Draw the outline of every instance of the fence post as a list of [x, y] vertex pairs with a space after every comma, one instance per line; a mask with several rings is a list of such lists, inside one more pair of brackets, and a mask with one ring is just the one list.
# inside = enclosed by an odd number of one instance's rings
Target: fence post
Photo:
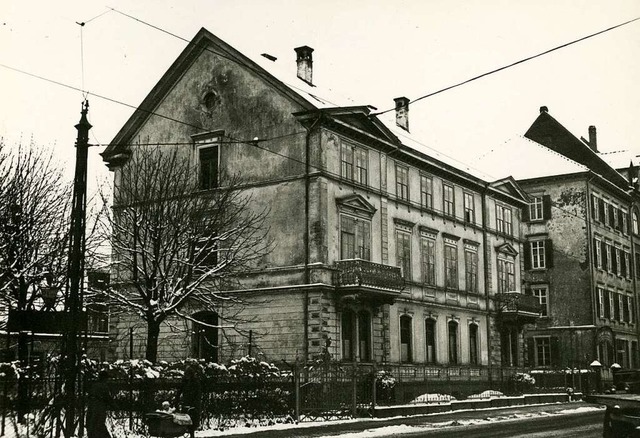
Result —
[[377, 399], [377, 370], [376, 363], [374, 360], [373, 365], [372, 372], [373, 376], [372, 383], [372, 416], [375, 417], [375, 411]]
[[133, 359], [133, 327], [130, 327], [129, 332], [129, 358], [130, 362], [129, 383], [129, 429], [133, 432], [133, 368], [131, 364]]
[[357, 363], [354, 359], [353, 366], [352, 389], [352, 416], [355, 418], [357, 415]]
[[300, 374], [298, 364], [298, 360], [297, 357], [294, 366], [293, 370], [294, 376], [294, 381], [295, 403], [295, 410], [294, 414], [296, 423], [299, 423], [300, 419], [300, 403], [301, 399], [300, 388]]

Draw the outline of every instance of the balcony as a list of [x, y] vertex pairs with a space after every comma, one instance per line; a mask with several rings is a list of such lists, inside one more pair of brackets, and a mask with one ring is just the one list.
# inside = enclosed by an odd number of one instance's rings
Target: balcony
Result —
[[527, 323], [533, 323], [540, 315], [540, 304], [537, 297], [530, 295], [526, 295], [516, 291], [495, 294], [494, 300], [498, 314], [501, 320], [506, 322]]
[[335, 271], [334, 283], [339, 294], [344, 299], [349, 298], [367, 302], [383, 304], [391, 304], [400, 293], [404, 287], [404, 281], [399, 267], [390, 266], [359, 259], [354, 259], [350, 260], [342, 260], [335, 263], [336, 273]]

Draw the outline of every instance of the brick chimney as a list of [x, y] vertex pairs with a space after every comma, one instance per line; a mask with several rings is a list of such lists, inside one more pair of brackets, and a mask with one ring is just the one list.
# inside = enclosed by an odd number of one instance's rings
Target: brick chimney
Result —
[[396, 118], [396, 125], [401, 128], [409, 132], [409, 99], [406, 97], [399, 97], [394, 99], [395, 104]]
[[596, 127], [592, 125], [588, 128], [589, 137], [589, 141], [588, 143], [590, 147], [593, 151], [597, 153], [598, 152], [597, 145], [597, 140]]
[[297, 55], [297, 77], [310, 85], [313, 85], [312, 80], [312, 71], [313, 73], [312, 64], [313, 64], [312, 57], [313, 48], [306, 46], [302, 46], [294, 49]]

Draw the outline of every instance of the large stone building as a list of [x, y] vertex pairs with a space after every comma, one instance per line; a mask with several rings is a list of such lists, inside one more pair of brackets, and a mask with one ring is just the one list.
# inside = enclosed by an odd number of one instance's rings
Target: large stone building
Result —
[[[111, 142], [103, 156], [116, 178], [127, 170], [126, 157], [136, 150], [132, 143], [172, 143], [199, 165], [216, 159], [215, 169], [241, 173], [246, 184], [241, 188], [252, 196], [257, 210], [269, 205], [268, 226], [277, 244], [255, 269], [242, 275], [242, 292], [247, 302], [242, 311], [243, 330], [251, 330], [253, 354], [261, 353], [271, 360], [311, 359], [329, 354], [334, 360], [484, 366], [499, 364], [522, 365], [524, 357], [522, 324], [534, 321], [539, 312], [535, 298], [523, 295], [521, 271], [523, 242], [519, 212], [528, 204], [528, 197], [509, 176], [492, 182], [457, 168], [448, 158], [429, 152], [409, 131], [409, 99], [395, 98], [395, 116], [390, 119], [373, 114], [369, 106], [353, 104], [314, 84], [311, 47], [297, 47], [297, 71], [280, 71], [281, 62], [268, 55], [247, 57], [202, 28]], [[196, 338], [176, 332], [163, 326], [159, 358], [174, 359], [202, 354], [221, 361], [246, 352], [246, 340], [227, 328], [209, 335], [218, 348], [201, 351]], [[115, 338], [123, 334], [129, 319], [118, 315], [110, 324]], [[127, 357], [127, 345], [115, 349], [117, 357]], [[257, 138], [256, 143], [226, 141]], [[138, 346], [143, 342], [142, 332], [136, 331]], [[202, 189], [217, 190], [215, 183]]]
[[542, 307], [541, 318], [526, 330], [528, 364], [534, 367], [587, 367], [595, 358], [607, 367], [616, 362], [624, 367], [638, 367], [638, 330], [636, 288], [640, 265], [636, 262], [634, 275], [634, 260], [639, 261], [637, 191], [634, 182], [633, 167], [623, 175], [609, 165], [598, 152], [595, 126], [589, 127], [589, 139], [578, 139], [549, 114], [546, 107], [541, 107], [540, 114], [524, 136], [540, 145], [530, 144], [530, 149], [542, 146], [565, 160], [565, 170], [549, 173], [544, 161], [538, 169], [528, 163], [530, 175], [523, 177], [516, 175], [519, 184], [533, 199], [523, 218], [524, 250], [524, 287], [526, 292], [537, 297]]

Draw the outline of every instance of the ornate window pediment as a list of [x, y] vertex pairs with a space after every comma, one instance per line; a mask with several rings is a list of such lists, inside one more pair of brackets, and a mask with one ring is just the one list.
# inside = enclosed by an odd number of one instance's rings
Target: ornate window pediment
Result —
[[512, 245], [508, 243], [504, 243], [496, 247], [496, 251], [499, 253], [515, 257], [516, 255], [517, 257], [518, 253]]
[[353, 194], [341, 198], [337, 198], [336, 201], [338, 208], [341, 213], [351, 213], [363, 217], [370, 218], [376, 213], [377, 209], [363, 197], [357, 194]]

